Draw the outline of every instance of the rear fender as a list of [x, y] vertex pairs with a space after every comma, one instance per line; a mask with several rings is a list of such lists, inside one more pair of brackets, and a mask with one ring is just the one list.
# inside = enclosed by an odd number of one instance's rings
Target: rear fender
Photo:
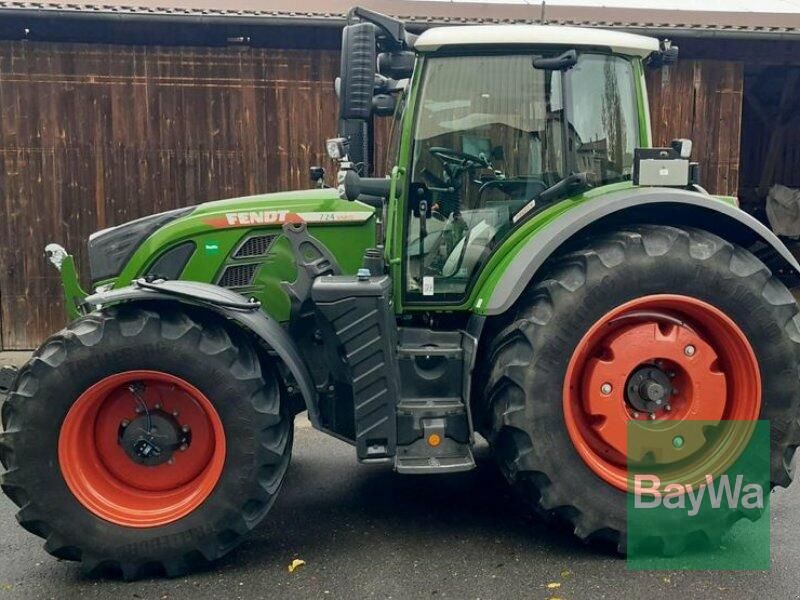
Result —
[[796, 287], [800, 264], [773, 232], [752, 216], [733, 205], [702, 193], [678, 189], [654, 188], [637, 188], [609, 194], [578, 204], [523, 242], [492, 290], [481, 314], [488, 315], [501, 315], [511, 308], [548, 258], [563, 248], [571, 241], [579, 237], [615, 228], [624, 228], [626, 223], [645, 223], [699, 227], [745, 247], [750, 247], [760, 242], [766, 251], [758, 255], [788, 287]]
[[200, 282], [180, 281], [148, 282], [140, 280], [129, 286], [88, 296], [85, 300], [86, 304], [98, 308], [122, 303], [162, 301], [172, 301], [213, 311], [255, 336], [278, 356], [291, 374], [304, 400], [310, 421], [316, 428], [320, 428], [320, 422], [316, 391], [310, 374], [295, 345], [280, 323], [260, 309], [260, 304], [226, 288]]

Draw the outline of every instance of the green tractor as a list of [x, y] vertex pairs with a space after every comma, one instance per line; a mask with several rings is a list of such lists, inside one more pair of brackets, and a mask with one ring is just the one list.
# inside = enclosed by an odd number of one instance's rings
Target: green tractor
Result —
[[[627, 550], [626, 428], [631, 422], [770, 421], [770, 486], [790, 484], [793, 452], [800, 441], [800, 319], [793, 294], [800, 265], [770, 230], [740, 209], [733, 198], [711, 196], [700, 186], [688, 139], [653, 148], [644, 71], [676, 60], [677, 48], [652, 38], [596, 29], [524, 25], [433, 28], [414, 36], [397, 20], [356, 7], [344, 28], [339, 93], [339, 137], [327, 141], [327, 151], [340, 165], [336, 187], [325, 187], [322, 169], [311, 170], [316, 189], [209, 202], [143, 218], [95, 233], [87, 241], [93, 293], [82, 292], [72, 257], [58, 245], [47, 246], [50, 259], [61, 272], [70, 323], [43, 343], [25, 367], [7, 375], [0, 444], [3, 490], [20, 508], [17, 518], [55, 557], [80, 561], [89, 573], [107, 569], [129, 579], [158, 571], [174, 576], [227, 554], [269, 513], [290, 463], [295, 415], [306, 411], [312, 426], [352, 445], [358, 462], [391, 464], [399, 474], [436, 474], [471, 470], [477, 436], [487, 440], [502, 471], [530, 511], [565, 519], [578, 537]], [[388, 153], [389, 177], [373, 176], [373, 119], [391, 115], [394, 119]], [[664, 552], [680, 552], [685, 537], [667, 530], [651, 532]], [[705, 441], [722, 448], [724, 434]]]

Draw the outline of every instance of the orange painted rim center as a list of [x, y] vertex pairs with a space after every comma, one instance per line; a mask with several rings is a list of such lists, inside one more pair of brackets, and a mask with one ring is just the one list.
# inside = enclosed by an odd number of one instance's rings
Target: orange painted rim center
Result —
[[[630, 301], [612, 310], [596, 322], [579, 342], [568, 365], [563, 391], [564, 418], [570, 438], [582, 459], [597, 476], [623, 491], [630, 490], [627, 471], [628, 449], [628, 422], [632, 420], [676, 421], [754, 421], [759, 417], [761, 406], [761, 382], [757, 359], [744, 333], [730, 318], [717, 308], [701, 300], [681, 295], [652, 295]], [[661, 382], [668, 382], [666, 387], [655, 384], [657, 394], [647, 395], [651, 380], [644, 378], [651, 368]], [[640, 394], [655, 401], [645, 403]]]
[[[226, 451], [224, 430], [217, 411], [205, 395], [186, 381], [168, 373], [141, 370], [125, 372], [106, 377], [86, 390], [71, 407], [61, 428], [58, 445], [59, 464], [66, 484], [81, 504], [98, 517], [119, 525], [140, 528], [162, 526], [184, 517], [199, 507], [212, 492], [222, 473]], [[189, 442], [170, 452], [168, 460], [156, 465], [138, 463], [122, 445], [123, 429], [134, 423], [139, 428], [148, 414], [161, 416], [189, 435]]]

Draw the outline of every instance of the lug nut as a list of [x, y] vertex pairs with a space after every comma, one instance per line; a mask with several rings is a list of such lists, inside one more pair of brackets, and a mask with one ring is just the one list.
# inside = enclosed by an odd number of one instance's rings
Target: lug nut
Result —
[[190, 428], [188, 425], [183, 425], [181, 428], [181, 430], [185, 433], [189, 432]]
[[640, 413], [638, 412], [634, 412], [633, 411], [632, 416], [634, 419], [638, 419], [640, 417]]
[[179, 412], [177, 410], [173, 410], [172, 415], [173, 417], [177, 418], [179, 416]]
[[679, 394], [679, 390], [676, 388], [672, 388], [671, 392], [673, 396], [674, 395], [678, 395]]
[[125, 419], [121, 422], [121, 426], [124, 428], [128, 427], [130, 423], [131, 422], [127, 419]]
[[167, 462], [167, 463], [171, 465], [175, 463], [175, 462], [174, 458], [169, 458]]
[[667, 404], [664, 406], [664, 410], [667, 412], [670, 412], [672, 410], [671, 405]]
[[656, 418], [656, 417], [655, 413], [650, 413], [648, 417], [651, 420], [655, 420]]
[[180, 445], [179, 450], [181, 451], [185, 451], [188, 449], [188, 445], [185, 443], [184, 443]]
[[684, 353], [685, 355], [690, 357], [695, 355], [696, 351], [696, 350], [695, 346], [691, 345], [687, 345], [684, 349]]
[[611, 384], [609, 383], [603, 383], [600, 388], [602, 394], [607, 395], [611, 393], [612, 389], [613, 389]]
[[156, 403], [154, 407], [155, 409], [156, 410], [160, 410], [162, 407], [160, 403]]

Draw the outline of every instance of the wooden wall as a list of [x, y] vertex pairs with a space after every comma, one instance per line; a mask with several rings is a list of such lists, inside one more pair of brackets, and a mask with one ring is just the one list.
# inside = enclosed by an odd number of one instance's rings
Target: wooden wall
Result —
[[667, 145], [674, 138], [690, 138], [693, 142], [693, 159], [701, 163], [701, 184], [712, 193], [736, 196], [739, 179], [740, 145], [743, 86], [743, 64], [713, 60], [681, 60], [676, 66], [648, 72], [648, 87], [651, 105], [651, 118], [655, 145]]
[[[30, 349], [64, 324], [61, 291], [56, 273], [43, 259], [42, 248], [49, 241], [61, 243], [77, 256], [81, 272], [88, 273], [84, 248], [90, 232], [158, 211], [224, 197], [307, 187], [307, 167], [317, 163], [333, 168], [324, 156], [324, 140], [335, 133], [335, 100], [332, 83], [338, 69], [337, 51], [209, 48], [179, 48], [0, 42], [0, 348]], [[742, 68], [730, 63], [687, 61], [668, 71], [649, 75], [656, 142], [683, 136], [695, 139], [695, 155], [702, 157], [705, 183], [713, 192], [736, 193]], [[382, 164], [386, 124], [378, 126], [378, 164]]]
[[31, 348], [64, 323], [57, 273], [43, 259], [43, 245], [50, 241], [61, 243], [77, 255], [82, 272], [89, 273], [84, 254], [85, 240], [92, 231], [152, 213], [207, 200], [308, 186], [308, 165], [327, 164], [323, 140], [335, 133], [335, 96], [332, 83], [338, 71], [338, 53], [329, 51], [293, 51], [76, 45], [0, 42], [0, 270], [2, 347]]

